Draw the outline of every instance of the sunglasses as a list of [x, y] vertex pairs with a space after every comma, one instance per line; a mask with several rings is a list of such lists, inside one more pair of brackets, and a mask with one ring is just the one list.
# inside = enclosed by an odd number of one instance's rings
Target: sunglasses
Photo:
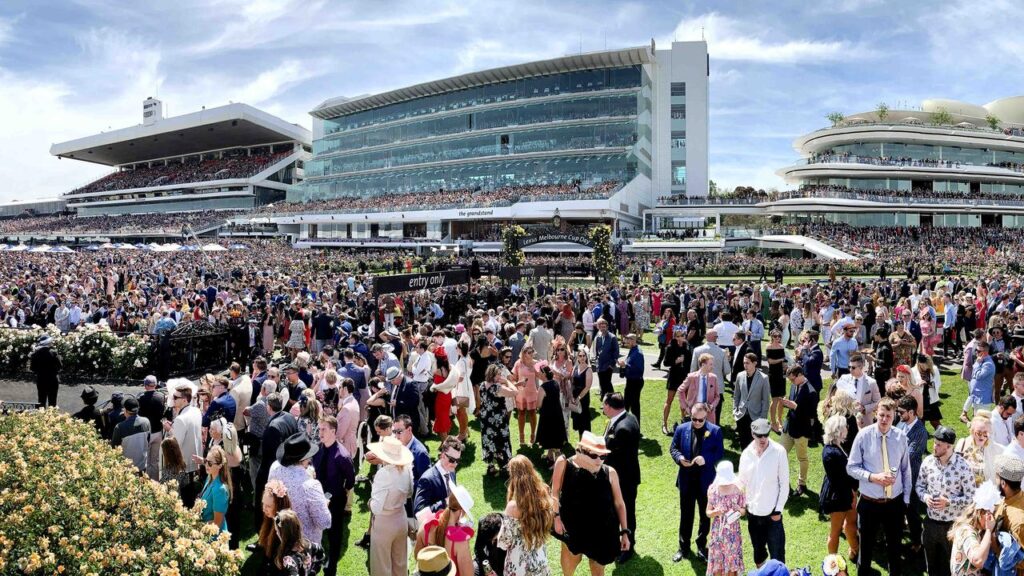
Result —
[[461, 460], [461, 456], [459, 457], [453, 457], [446, 453], [447, 454], [444, 454], [445, 458], [450, 462], [454, 464], [458, 464]]
[[691, 418], [691, 422], [696, 423], [704, 423], [706, 420], [706, 418]]
[[596, 454], [592, 452], [585, 450], [579, 450], [579, 453], [591, 458], [599, 460], [605, 460], [607, 455], [601, 454]]
[[754, 438], [762, 439], [765, 438], [766, 438], [770, 435], [766, 434], [755, 434], [757, 433], [753, 434]]

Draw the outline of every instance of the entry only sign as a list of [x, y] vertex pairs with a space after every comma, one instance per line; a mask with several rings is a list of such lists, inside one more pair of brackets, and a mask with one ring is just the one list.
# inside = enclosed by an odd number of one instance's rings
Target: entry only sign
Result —
[[428, 273], [382, 276], [374, 277], [374, 290], [378, 294], [405, 292], [424, 290], [433, 290], [449, 286], [470, 284], [470, 270], [449, 270]]
[[522, 278], [534, 278], [548, 276], [548, 266], [544, 265], [528, 266], [506, 267], [501, 268], [499, 272], [499, 277], [504, 280], [518, 280]]

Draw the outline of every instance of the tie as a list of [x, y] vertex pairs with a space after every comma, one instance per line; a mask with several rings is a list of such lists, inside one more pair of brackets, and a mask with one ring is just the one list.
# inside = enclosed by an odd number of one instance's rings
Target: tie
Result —
[[701, 376], [700, 387], [698, 396], [697, 401], [702, 403], [706, 401], [706, 383], [707, 381], [706, 376]]
[[[882, 435], [881, 440], [882, 464], [883, 464], [884, 472], [887, 473], [890, 471], [890, 467], [886, 439], [886, 435]], [[885, 498], [888, 499], [892, 498], [893, 493], [891, 485], [885, 487], [884, 490]]]

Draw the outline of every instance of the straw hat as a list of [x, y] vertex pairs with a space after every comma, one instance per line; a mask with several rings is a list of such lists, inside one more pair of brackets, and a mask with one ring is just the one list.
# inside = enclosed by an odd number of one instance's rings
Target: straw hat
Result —
[[405, 466], [411, 464], [413, 460], [413, 456], [410, 450], [396, 438], [389, 436], [383, 438], [378, 442], [368, 444], [367, 449], [381, 460], [386, 463], [398, 466]]
[[589, 431], [585, 431], [583, 434], [579, 443], [580, 448], [592, 453], [600, 455], [605, 455], [610, 453], [610, 450], [606, 446], [605, 438], [602, 436], [597, 436]]
[[445, 548], [438, 546], [426, 546], [420, 550], [416, 557], [417, 571], [420, 575], [427, 576], [452, 576], [456, 574], [457, 568], [451, 560]]

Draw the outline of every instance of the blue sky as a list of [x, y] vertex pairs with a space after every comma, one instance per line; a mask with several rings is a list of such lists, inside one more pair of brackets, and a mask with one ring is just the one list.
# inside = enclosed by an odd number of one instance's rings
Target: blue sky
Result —
[[424, 1], [234, 0], [189, 0], [134, 2], [111, 0], [5, 0], [0, 11], [0, 201], [53, 197], [105, 173], [107, 168], [49, 157], [49, 144], [139, 123], [142, 100], [151, 95], [164, 99], [170, 116], [240, 100], [309, 127], [308, 110], [328, 97], [376, 92], [478, 69], [587, 51], [701, 38], [702, 26], [711, 57], [711, 178], [723, 186], [785, 187], [773, 172], [797, 158], [790, 144], [797, 135], [826, 125], [826, 113], [869, 111], [880, 101], [917, 105], [926, 97], [945, 97], [980, 103], [1020, 93], [1024, 40], [1012, 31], [1012, 23], [1024, 21], [1024, 3], [1000, 0], [938, 2], [861, 0], [834, 0], [822, 3], [784, 1], [644, 2], [592, 0], [527, 1], [439, 0]]

